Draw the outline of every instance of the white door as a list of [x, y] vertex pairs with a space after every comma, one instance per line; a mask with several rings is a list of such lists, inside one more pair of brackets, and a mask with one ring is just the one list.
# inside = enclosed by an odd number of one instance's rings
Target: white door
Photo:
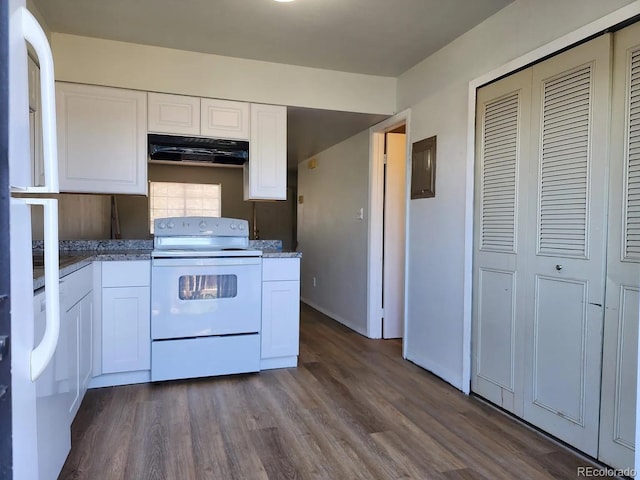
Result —
[[483, 88], [478, 92], [476, 150], [476, 207], [474, 223], [474, 256], [472, 390], [509, 411], [523, 416], [523, 322], [525, 305], [523, 293], [523, 277], [526, 263], [527, 219], [529, 144], [531, 88], [531, 69], [527, 69]]
[[533, 67], [532, 98], [530, 191], [537, 192], [537, 199], [529, 205], [529, 220], [535, 226], [528, 236], [529, 263], [526, 275], [525, 292], [531, 299], [527, 306], [525, 332], [525, 386], [524, 419], [592, 456], [597, 456], [604, 293], [604, 276], [606, 225], [606, 180], [608, 157], [608, 122], [610, 86], [610, 35], [604, 35]]
[[384, 213], [384, 242], [383, 285], [383, 306], [384, 310], [383, 325], [383, 338], [403, 338], [404, 324], [405, 230], [406, 194], [406, 135], [402, 133], [386, 133], [386, 163]]
[[634, 454], [638, 325], [640, 298], [640, 152], [638, 148], [640, 141], [640, 112], [639, 108], [640, 84], [640, 24], [635, 24], [615, 34], [613, 70], [609, 215], [605, 325], [604, 332], [600, 438], [600, 449], [598, 458], [607, 464], [620, 468], [634, 468]]

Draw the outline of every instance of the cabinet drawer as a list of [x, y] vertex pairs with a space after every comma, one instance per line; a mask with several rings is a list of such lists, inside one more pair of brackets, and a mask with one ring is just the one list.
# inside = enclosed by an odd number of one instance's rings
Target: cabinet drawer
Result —
[[295, 280], [299, 280], [300, 276], [300, 258], [265, 258], [263, 261], [263, 281]]
[[260, 370], [260, 335], [256, 334], [215, 337], [204, 337], [153, 342], [151, 354], [151, 381], [158, 381], [234, 374], [241, 373], [256, 372]]
[[140, 261], [123, 261], [103, 262], [102, 267], [102, 287], [144, 286], [150, 286], [150, 261], [146, 260]]
[[93, 283], [92, 265], [88, 265], [62, 278], [60, 287], [61, 295], [61, 303], [62, 311], [66, 312], [88, 294], [92, 291]]

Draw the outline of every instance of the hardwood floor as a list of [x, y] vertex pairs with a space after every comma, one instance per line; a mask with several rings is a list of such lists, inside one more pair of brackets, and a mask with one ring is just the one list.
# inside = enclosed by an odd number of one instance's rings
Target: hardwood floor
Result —
[[72, 448], [60, 479], [125, 480], [166, 479], [170, 480], [233, 479], [422, 479], [553, 479], [578, 478], [578, 467], [592, 464], [472, 397], [468, 397], [432, 375], [401, 358], [401, 341], [368, 340], [304, 305], [302, 309], [300, 359], [298, 368], [266, 371], [256, 374], [106, 388], [88, 391], [72, 429]]

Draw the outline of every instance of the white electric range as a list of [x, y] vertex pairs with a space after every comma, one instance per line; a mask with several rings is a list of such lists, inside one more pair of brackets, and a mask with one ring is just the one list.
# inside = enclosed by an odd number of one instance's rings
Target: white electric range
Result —
[[260, 371], [261, 300], [262, 276], [262, 251], [248, 249], [248, 224], [247, 220], [213, 217], [177, 217], [156, 219], [154, 223], [154, 249], [152, 253], [151, 312], [152, 357], [151, 362], [151, 381], [158, 381]]

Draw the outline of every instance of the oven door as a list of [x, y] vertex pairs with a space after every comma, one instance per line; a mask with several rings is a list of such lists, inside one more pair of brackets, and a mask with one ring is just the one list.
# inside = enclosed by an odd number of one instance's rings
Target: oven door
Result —
[[262, 259], [258, 257], [223, 257], [221, 258], [153, 258], [152, 263], [152, 284], [151, 288], [152, 312], [151, 325], [152, 339], [169, 339], [251, 333], [260, 333], [261, 319], [261, 285]]

